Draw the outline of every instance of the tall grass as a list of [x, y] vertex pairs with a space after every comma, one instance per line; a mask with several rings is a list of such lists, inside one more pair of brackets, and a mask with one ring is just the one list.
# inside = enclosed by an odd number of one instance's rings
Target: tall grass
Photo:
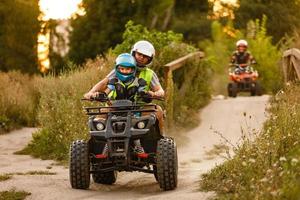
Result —
[[40, 78], [32, 76], [25, 75], [20, 72], [15, 71], [6, 73], [0, 72], [0, 89], [1, 93], [0, 98], [0, 133], [6, 132], [18, 127], [25, 126], [35, 126], [37, 121], [36, 117], [39, 94], [36, 83]]
[[69, 145], [72, 140], [81, 138], [82, 139], [87, 138], [87, 134], [88, 132], [86, 123], [87, 118], [82, 109], [84, 103], [80, 101], [84, 94], [96, 83], [103, 78], [110, 70], [113, 63], [112, 58], [108, 61], [98, 58], [94, 61], [89, 61], [83, 69], [67, 71], [57, 77], [51, 76], [46, 77], [39, 83], [40, 99], [38, 119], [42, 128], [39, 132], [34, 135], [32, 141], [25, 149], [22, 153], [27, 153], [44, 158], [50, 158], [59, 160], [63, 160], [67, 158]]
[[299, 199], [300, 197], [300, 145], [299, 141], [300, 137], [300, 96], [298, 95], [300, 91], [300, 85], [288, 86], [285, 90], [280, 92], [272, 99], [269, 119], [266, 123], [262, 132], [258, 135], [256, 140], [245, 140], [243, 145], [235, 150], [236, 154], [234, 158], [215, 168], [210, 172], [204, 175], [201, 184], [202, 190], [215, 190], [218, 194], [217, 199]]

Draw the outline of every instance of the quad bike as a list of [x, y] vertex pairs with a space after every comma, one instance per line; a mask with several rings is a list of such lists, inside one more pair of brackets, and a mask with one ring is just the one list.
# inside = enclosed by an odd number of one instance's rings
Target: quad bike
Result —
[[[97, 97], [91, 101], [109, 102], [111, 106], [84, 107], [86, 113], [89, 117], [88, 122], [90, 137], [88, 141], [81, 140], [77, 140], [72, 143], [70, 149], [70, 169], [69, 173], [71, 186], [76, 189], [88, 189], [90, 184], [90, 174], [95, 183], [104, 184], [112, 184], [116, 182], [117, 176], [117, 172], [126, 171], [130, 172], [135, 171], [154, 174], [156, 180], [162, 190], [174, 190], [177, 186], [177, 174], [178, 170], [177, 149], [174, 139], [162, 135], [159, 129], [158, 123], [155, 114], [157, 104], [143, 104], [126, 100], [121, 100], [111, 101], [106, 97]], [[146, 158], [137, 157], [134, 148], [133, 140], [140, 139], [142, 146], [147, 154]], [[105, 159], [100, 156], [104, 147], [107, 143], [108, 150], [108, 154]]]
[[241, 67], [237, 64], [233, 64], [236, 66], [230, 69], [229, 70], [229, 77], [231, 81], [228, 85], [227, 88], [229, 98], [230, 97], [236, 97], [239, 92], [250, 92], [251, 96], [253, 96], [258, 95], [258, 96], [262, 95], [262, 90], [260, 85], [257, 80], [259, 76], [257, 71], [255, 70], [251, 67], [250, 66], [246, 67]]

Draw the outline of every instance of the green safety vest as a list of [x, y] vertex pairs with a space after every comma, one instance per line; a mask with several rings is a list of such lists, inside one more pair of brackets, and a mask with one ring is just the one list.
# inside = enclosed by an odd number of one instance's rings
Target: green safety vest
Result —
[[154, 73], [153, 70], [152, 70], [148, 68], [143, 69], [145, 70], [140, 71], [139, 78], [143, 78], [146, 82], [147, 83], [146, 87], [146, 91], [149, 91], [151, 87], [151, 81]]
[[[148, 68], [143, 69], [145, 70], [140, 71], [139, 76], [140, 77], [136, 78], [135, 79], [131, 84], [127, 86], [120, 81], [117, 82], [122, 85], [122, 86], [128, 90], [133, 87], [138, 86], [138, 79], [141, 78], [145, 80], [147, 84], [146, 85], [145, 90], [148, 91], [150, 90], [151, 86], [151, 81], [154, 73], [153, 70], [152, 70]], [[117, 94], [116, 90], [112, 91], [111, 91], [108, 96], [112, 99], [116, 99], [117, 95]]]

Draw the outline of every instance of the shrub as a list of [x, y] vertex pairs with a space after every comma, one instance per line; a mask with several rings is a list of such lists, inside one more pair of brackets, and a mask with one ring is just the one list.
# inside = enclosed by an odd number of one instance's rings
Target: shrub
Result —
[[0, 98], [0, 133], [6, 132], [18, 127], [25, 126], [32, 126], [36, 125], [36, 118], [37, 108], [39, 96], [38, 90], [35, 83], [38, 79], [37, 77], [21, 74], [20, 72], [15, 71], [6, 73], [0, 72], [0, 89], [1, 93]]
[[201, 185], [203, 190], [213, 190], [217, 191], [219, 199], [299, 199], [300, 195], [299, 183], [300, 177], [300, 146], [299, 142], [300, 134], [300, 98], [298, 94], [300, 91], [300, 85], [287, 87], [284, 91], [279, 93], [272, 99], [270, 111], [270, 118], [266, 123], [263, 130], [254, 141], [250, 140], [245, 140], [243, 145], [235, 150], [236, 154], [234, 158], [215, 168], [210, 172], [204, 175]]

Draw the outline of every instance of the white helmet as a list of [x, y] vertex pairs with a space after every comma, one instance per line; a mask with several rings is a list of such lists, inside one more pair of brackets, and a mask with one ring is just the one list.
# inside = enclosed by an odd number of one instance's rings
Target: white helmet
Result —
[[237, 40], [236, 47], [242, 46], [244, 46], [248, 47], [248, 42], [245, 40], [239, 40], [238, 42]]
[[152, 60], [155, 55], [155, 51], [154, 47], [150, 42], [143, 40], [136, 42], [133, 47], [131, 51], [131, 53], [134, 57], [135, 52], [137, 52], [150, 57], [151, 58], [148, 64], [146, 65], [149, 65], [152, 61]]

